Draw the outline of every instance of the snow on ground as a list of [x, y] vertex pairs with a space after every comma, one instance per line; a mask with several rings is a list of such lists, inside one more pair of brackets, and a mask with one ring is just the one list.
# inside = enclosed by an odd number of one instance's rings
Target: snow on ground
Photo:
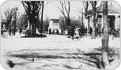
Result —
[[[73, 40], [70, 38], [65, 37], [67, 36], [57, 35], [47, 35], [47, 37], [45, 38], [20, 38], [19, 34], [18, 36], [14, 37], [16, 36], [5, 38], [1, 38], [1, 47], [2, 53], [11, 52], [11, 50], [14, 54], [14, 51], [17, 51], [16, 54], [18, 53], [22, 53], [22, 52], [18, 51], [24, 49], [34, 50], [32, 49], [63, 49], [61, 50], [65, 49], [79, 49], [84, 50], [84, 51], [89, 49], [92, 48], [97, 48], [101, 47], [101, 37], [97, 37], [96, 39], [91, 39], [90, 37], [86, 37], [86, 36], [81, 38], [78, 40]], [[81, 69], [79, 68], [83, 69], [81, 68], [88, 69], [92, 69], [96, 67], [91, 67], [86, 64], [82, 62], [83, 60], [80, 62], [79, 61], [81, 60], [77, 59], [51, 59], [51, 58], [49, 59], [35, 58], [35, 61], [34, 62], [23, 59], [10, 57], [3, 57], [2, 63], [8, 67], [8, 65], [6, 65], [6, 61], [8, 60], [9, 59], [16, 63], [20, 63], [14, 67], [16, 68], [14, 69], [20, 69], [18, 68], [23, 69], [25, 68], [30, 69], [56, 69], [54, 68], [61, 69], [74, 68]], [[121, 48], [120, 47], [120, 38], [116, 38], [112, 39], [111, 35], [109, 38], [109, 47]], [[54, 51], [56, 53], [60, 53], [64, 52], [60, 50], [57, 52]], [[120, 61], [117, 61], [118, 59], [116, 61], [116, 63], [112, 64], [112, 65], [116, 64], [115, 65]], [[43, 51], [41, 50], [41, 54], [42, 52], [46, 52], [48, 50]], [[47, 52], [50, 54], [52, 54], [50, 53], [51, 51]], [[24, 54], [25, 52], [26, 54], [26, 51], [23, 51]], [[52, 51], [53, 55], [54, 53]], [[5, 58], [6, 58], [8, 59], [6, 60]], [[72, 50], [68, 50], [70, 51]], [[38, 52], [37, 50], [36, 52]], [[115, 66], [111, 66], [113, 67]], [[30, 52], [31, 54], [31, 51]], [[27, 53], [28, 51], [29, 52], [28, 50]]]
[[[76, 48], [84, 50], [91, 48], [96, 48], [101, 47], [101, 37], [95, 38], [97, 39], [92, 39], [89, 37], [83, 37], [78, 40], [74, 39], [76, 40], [72, 40], [71, 38], [67, 38], [66, 36], [58, 35], [47, 35], [47, 37], [45, 38], [21, 38], [17, 36], [17, 37], [12, 36], [14, 37], [5, 38], [1, 38], [1, 47], [2, 51], [10, 51], [14, 50], [29, 49], [39, 49], [37, 48], [42, 49], [47, 49], [45, 48], [54, 49], [67, 49], [65, 48], [69, 49], [73, 49]], [[120, 38], [116, 38], [112, 39], [111, 35], [109, 38], [109, 47], [121, 48], [120, 47]]]

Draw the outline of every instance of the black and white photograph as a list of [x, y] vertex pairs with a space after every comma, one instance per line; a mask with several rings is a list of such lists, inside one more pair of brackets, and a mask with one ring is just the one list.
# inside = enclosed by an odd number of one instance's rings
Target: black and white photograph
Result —
[[103, 1], [87, 0], [55, 0], [51, 1], [47, 0], [33, 1], [30, 0], [26, 1], [12, 0], [8, 0], [1, 5], [0, 9], [1, 31], [0, 56], [2, 65], [7, 69], [22, 70], [48, 69], [52, 70], [53, 69], [87, 69], [113, 69], [119, 66], [121, 60], [120, 57], [120, 53], [121, 49], [120, 44], [120, 23], [121, 7], [117, 2], [108, 0]]

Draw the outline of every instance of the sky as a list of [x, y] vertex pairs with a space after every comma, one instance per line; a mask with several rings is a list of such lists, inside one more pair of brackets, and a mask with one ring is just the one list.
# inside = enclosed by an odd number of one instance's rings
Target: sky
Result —
[[[59, 9], [60, 8], [60, 4], [59, 1], [45, 1], [44, 14], [44, 19], [48, 18], [53, 19], [57, 19], [61, 16], [63, 16]], [[20, 15], [25, 12], [24, 8], [21, 2], [22, 1], [8, 1], [2, 5], [2, 10], [1, 8], [3, 18], [4, 16], [3, 12], [7, 10], [8, 9], [12, 8], [17, 7], [19, 8], [18, 13], [19, 11], [19, 15]], [[81, 11], [83, 7], [83, 3], [80, 1], [72, 1], [71, 4], [71, 9], [70, 16], [74, 18], [79, 18], [80, 15], [81, 17], [81, 12], [79, 11]]]
[[[45, 1], [44, 14], [44, 19], [48, 18], [53, 19], [57, 19], [61, 16], [63, 16], [59, 9], [60, 8], [60, 4], [59, 1]], [[4, 3], [3, 3], [1, 7], [1, 12], [3, 13], [1, 13], [3, 17], [4, 17], [4, 16], [3, 12], [7, 10], [8, 9], [16, 7], [20, 8], [18, 10], [19, 15], [23, 14], [25, 11], [23, 6], [21, 2], [22, 1], [8, 1]], [[70, 15], [72, 18], [79, 19], [79, 16], [81, 16], [81, 12], [83, 8], [83, 2], [81, 1], [71, 1], [71, 10]], [[117, 4], [113, 3], [114, 6], [119, 7]], [[99, 1], [98, 5], [98, 7], [100, 3]], [[91, 10], [91, 5], [90, 8]]]

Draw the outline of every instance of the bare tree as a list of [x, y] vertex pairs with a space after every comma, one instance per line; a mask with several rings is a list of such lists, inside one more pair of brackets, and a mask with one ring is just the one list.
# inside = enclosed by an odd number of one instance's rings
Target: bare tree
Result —
[[44, 9], [44, 2], [43, 0], [41, 4], [42, 4], [41, 16], [41, 35], [42, 37], [43, 25], [43, 15], [44, 11], [43, 13]]
[[[42, 6], [41, 7], [42, 3], [41, 1], [22, 1], [22, 3], [26, 12], [28, 20], [29, 25], [30, 23], [29, 29], [31, 30], [31, 34], [30, 32], [31, 36], [35, 36], [36, 34], [36, 24], [39, 18], [39, 13]], [[41, 24], [42, 24], [42, 23], [41, 22]]]
[[[9, 35], [11, 35], [12, 29], [10, 28], [13, 28], [13, 33], [15, 36], [16, 24], [16, 20], [17, 12], [18, 8], [16, 6], [15, 8], [9, 9], [8, 9], [4, 12], [5, 18], [4, 20], [6, 21], [6, 28], [9, 33]], [[14, 19], [14, 23], [13, 24], [12, 19]]]
[[[87, 34], [90, 30], [90, 17], [88, 16], [87, 15], [89, 5], [89, 1], [83, 1], [83, 4], [85, 13], [85, 17], [88, 21], [88, 25]], [[82, 15], [83, 15], [83, 14], [82, 13]], [[83, 19], [82, 20], [83, 22]]]
[[21, 15], [20, 16], [17, 21], [17, 26], [20, 30], [20, 34], [22, 31], [23, 29], [24, 31], [27, 27], [28, 26], [27, 21], [27, 17], [25, 13]]
[[90, 2], [92, 6], [92, 11], [93, 17], [93, 21], [92, 34], [92, 38], [95, 38], [96, 36], [96, 32], [95, 34], [96, 30], [96, 20], [97, 16], [96, 18], [97, 8], [96, 10], [97, 1], [90, 1]]
[[108, 43], [109, 39], [108, 28], [108, 16], [107, 18], [108, 14], [108, 7], [107, 3], [109, 3], [107, 1], [103, 1], [103, 27], [104, 25], [103, 30], [102, 44], [102, 57], [104, 65], [105, 65], [104, 68], [109, 65], [108, 54]]
[[66, 25], [69, 26], [70, 26], [70, 1], [60, 1], [61, 8], [59, 8], [64, 17]]
[[[88, 21], [88, 27], [87, 32], [91, 31], [90, 30], [90, 18], [94, 19], [93, 20], [92, 33], [92, 38], [95, 38], [97, 33], [96, 31], [97, 31], [96, 25], [98, 24], [96, 24], [98, 20], [98, 16], [100, 12], [99, 8], [100, 9], [102, 5], [102, 1], [100, 4], [101, 5], [97, 7], [97, 5], [98, 1], [83, 1], [83, 3], [85, 11], [85, 17]], [[92, 8], [92, 10], [87, 9], [89, 8], [90, 5]]]
[[14, 8], [13, 11], [13, 23], [12, 24], [13, 28], [12, 32], [13, 30], [13, 35], [15, 35], [16, 31], [17, 18], [17, 12], [18, 8]]
[[10, 36], [11, 34], [11, 27], [10, 26], [12, 18], [12, 12], [9, 10], [7, 10], [4, 12], [5, 16], [6, 24], [6, 28], [9, 33]]

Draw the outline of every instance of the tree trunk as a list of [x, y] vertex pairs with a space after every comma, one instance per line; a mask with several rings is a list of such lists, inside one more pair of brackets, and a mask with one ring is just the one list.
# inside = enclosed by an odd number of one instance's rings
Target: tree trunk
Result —
[[95, 39], [96, 37], [96, 26], [95, 15], [93, 17], [93, 23], [92, 34], [92, 38]]
[[28, 21], [30, 25], [30, 29], [29, 27], [30, 33], [29, 32], [30, 35], [28, 36], [35, 36], [36, 32], [35, 22], [36, 24], [35, 20], [34, 15], [29, 14], [29, 18], [27, 19], [30, 21]]
[[42, 7], [41, 18], [41, 36], [43, 32], [43, 17], [44, 5], [44, 1], [42, 1]]
[[16, 25], [17, 21], [16, 23], [17, 17], [16, 19], [17, 13], [17, 11], [14, 18], [13, 27], [13, 35], [17, 34], [16, 33]]
[[108, 14], [108, 8], [107, 1], [104, 1], [103, 4], [103, 24], [104, 28], [103, 31], [102, 44], [102, 59], [104, 64], [104, 68], [107, 68], [105, 67], [109, 66], [108, 53], [108, 42], [109, 38], [108, 29], [108, 16], [107, 18]]
[[13, 25], [13, 35], [17, 34], [16, 33], [16, 22], [14, 22]]
[[8, 21], [7, 19], [7, 29], [10, 37], [11, 35], [11, 21], [12, 15]]
[[36, 28], [35, 23], [32, 23], [32, 36], [35, 36], [36, 34]]
[[96, 36], [96, 12], [97, 14], [96, 9], [96, 1], [94, 1], [93, 5], [94, 3], [93, 8], [93, 23], [92, 34], [92, 38], [95, 38]]
[[69, 27], [70, 25], [70, 16], [68, 12], [67, 24]]
[[88, 20], [88, 24], [87, 35], [90, 35], [90, 17], [88, 17], [87, 20]]
[[7, 30], [9, 34], [10, 37], [11, 34], [11, 28], [10, 21], [7, 21]]

